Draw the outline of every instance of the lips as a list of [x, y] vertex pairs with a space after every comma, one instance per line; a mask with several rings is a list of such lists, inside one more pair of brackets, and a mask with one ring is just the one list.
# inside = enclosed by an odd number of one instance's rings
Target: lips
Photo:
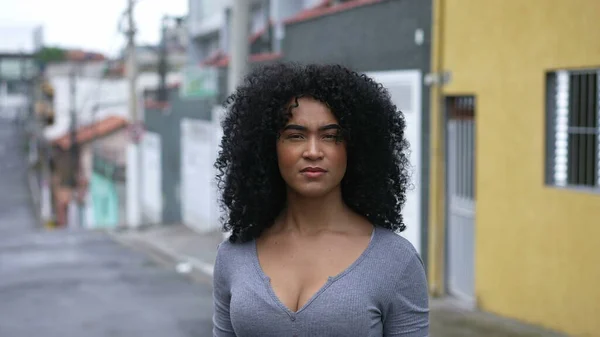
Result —
[[326, 170], [319, 167], [307, 167], [303, 169], [299, 172], [319, 173], [319, 172], [323, 173], [327, 171]]
[[309, 179], [317, 179], [324, 176], [327, 171], [325, 169], [318, 167], [306, 167], [300, 171], [300, 174]]

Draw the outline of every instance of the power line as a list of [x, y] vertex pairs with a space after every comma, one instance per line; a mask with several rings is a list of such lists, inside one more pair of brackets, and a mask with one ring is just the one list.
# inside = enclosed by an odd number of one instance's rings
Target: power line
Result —
[[88, 103], [94, 99], [97, 99], [97, 96], [101, 94], [101, 91], [105, 82], [109, 77], [105, 75], [101, 75], [101, 76], [96, 78], [97, 80], [97, 84], [92, 88], [88, 89], [83, 100], [79, 105], [78, 107], [78, 111], [82, 111], [86, 106]]
[[[103, 74], [97, 78], [98, 80], [97, 86], [89, 90], [86, 94], [84, 99], [78, 108], [80, 112], [92, 98], [96, 94], [101, 90], [105, 81], [109, 77]], [[114, 31], [110, 41], [108, 49], [109, 53], [113, 50], [118, 41], [118, 37], [123, 33], [122, 29], [122, 25], [123, 19], [125, 19], [127, 14], [127, 10], [124, 10], [116, 21], [118, 22], [116, 31]], [[110, 61], [107, 62], [110, 63]]]

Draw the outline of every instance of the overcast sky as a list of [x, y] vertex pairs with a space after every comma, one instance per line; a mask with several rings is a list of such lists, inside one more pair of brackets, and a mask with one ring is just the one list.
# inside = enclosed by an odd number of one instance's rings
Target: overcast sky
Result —
[[[0, 28], [3, 33], [0, 37], [0, 44], [4, 47], [14, 45], [16, 49], [20, 45], [31, 42], [22, 42], [27, 36], [7, 33], [6, 27], [24, 27], [36, 25], [44, 25], [44, 41], [46, 45], [56, 45], [69, 48], [81, 48], [113, 55], [123, 46], [123, 36], [117, 32], [118, 19], [127, 6], [127, 0], [0, 0]], [[137, 43], [156, 43], [159, 37], [161, 17], [165, 14], [174, 15], [183, 15], [187, 13], [188, 0], [138, 0], [135, 9], [135, 18], [138, 28]]]

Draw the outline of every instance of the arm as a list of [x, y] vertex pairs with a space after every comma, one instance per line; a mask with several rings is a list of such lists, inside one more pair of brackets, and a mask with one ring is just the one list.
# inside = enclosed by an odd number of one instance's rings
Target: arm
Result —
[[427, 281], [423, 264], [421, 259], [415, 251], [404, 269], [396, 281], [390, 296], [390, 303], [383, 319], [384, 331], [383, 337], [399, 336], [408, 337], [427, 337], [429, 333], [429, 302]]
[[213, 321], [213, 337], [235, 337], [235, 333], [232, 326], [230, 318], [229, 306], [231, 298], [227, 272], [224, 263], [223, 253], [221, 250], [221, 245], [220, 243], [217, 253], [213, 275], [213, 302], [214, 306]]

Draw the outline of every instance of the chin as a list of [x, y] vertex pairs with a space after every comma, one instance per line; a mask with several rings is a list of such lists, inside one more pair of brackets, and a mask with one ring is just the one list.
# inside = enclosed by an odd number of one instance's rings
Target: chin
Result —
[[326, 196], [328, 193], [321, 191], [312, 190], [310, 191], [296, 191], [296, 194], [299, 196], [307, 198], [320, 198]]
[[292, 192], [299, 196], [303, 197], [312, 198], [320, 198], [332, 193], [336, 188], [328, 188], [321, 186], [297, 186], [291, 188]]

